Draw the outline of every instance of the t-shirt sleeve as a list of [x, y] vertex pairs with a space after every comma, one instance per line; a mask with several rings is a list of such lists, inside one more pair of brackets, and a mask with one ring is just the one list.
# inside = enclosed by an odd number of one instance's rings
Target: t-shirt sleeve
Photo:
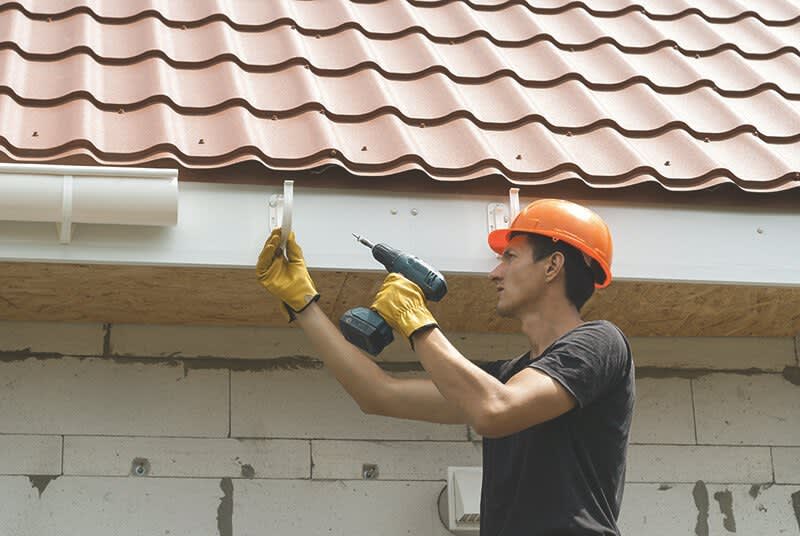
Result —
[[580, 407], [584, 407], [613, 388], [622, 378], [629, 365], [630, 356], [627, 343], [621, 333], [610, 323], [603, 322], [595, 324], [581, 326], [552, 345], [543, 356], [531, 362], [528, 366], [546, 373], [564, 386], [574, 397]]
[[477, 364], [483, 371], [496, 378], [500, 377], [499, 376], [499, 371], [502, 361], [492, 361], [488, 362], [481, 362]]

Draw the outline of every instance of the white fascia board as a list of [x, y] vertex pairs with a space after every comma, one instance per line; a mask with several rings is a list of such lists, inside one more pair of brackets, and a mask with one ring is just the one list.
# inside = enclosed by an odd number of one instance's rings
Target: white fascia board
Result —
[[[685, 208], [590, 202], [585, 204], [600, 214], [611, 227], [615, 248], [612, 268], [615, 279], [778, 285], [800, 285], [800, 211], [790, 212], [726, 208]], [[271, 195], [283, 193], [281, 187], [180, 182], [178, 225], [170, 227], [76, 224], [71, 245], [60, 244], [52, 224], [0, 221], [0, 261], [19, 261], [253, 268], [268, 232], [268, 202]], [[508, 198], [426, 194], [404, 195], [382, 192], [295, 187], [292, 223], [309, 265], [313, 269], [355, 271], [380, 269], [365, 247], [357, 243], [350, 233], [357, 233], [374, 242], [384, 242], [410, 252], [448, 273], [486, 274], [497, 264], [497, 256], [487, 248], [487, 208], [490, 203], [508, 203]], [[532, 200], [522, 197], [522, 206]]]

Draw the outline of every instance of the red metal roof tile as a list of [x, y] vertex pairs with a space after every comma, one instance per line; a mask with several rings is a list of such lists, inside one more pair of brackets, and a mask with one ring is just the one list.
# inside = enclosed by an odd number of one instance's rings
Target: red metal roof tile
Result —
[[188, 167], [219, 167], [255, 159], [274, 169], [307, 169], [333, 163], [361, 175], [383, 175], [417, 168], [440, 180], [463, 180], [498, 172], [516, 183], [546, 183], [577, 176], [594, 187], [618, 187], [655, 179], [668, 189], [702, 189], [727, 181], [751, 191], [772, 191], [800, 186], [800, 7], [780, 0], [752, 11], [733, 1], [711, 2], [601, 0], [592, 4], [556, 0], [466, 1], [388, 0], [374, 3], [316, 2], [235, 2], [221, 7], [217, 1], [83, 2], [26, 0], [0, 4], [0, 147], [11, 159], [43, 162], [82, 152], [102, 163], [137, 164], [166, 157]]

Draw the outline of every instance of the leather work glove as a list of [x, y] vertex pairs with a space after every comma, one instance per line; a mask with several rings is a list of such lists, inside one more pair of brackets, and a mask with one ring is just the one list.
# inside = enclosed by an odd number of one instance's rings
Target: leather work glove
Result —
[[307, 270], [302, 251], [300, 247], [295, 240], [295, 235], [292, 231], [288, 237], [286, 245], [287, 260], [279, 249], [281, 234], [281, 229], [277, 228], [272, 231], [265, 244], [260, 255], [256, 266], [257, 278], [264, 288], [283, 302], [282, 310], [288, 322], [295, 320], [295, 313], [300, 312], [310, 304], [318, 299], [319, 295]]
[[428, 327], [437, 327], [438, 325], [432, 314], [427, 308], [424, 294], [418, 285], [398, 273], [390, 273], [386, 278], [381, 288], [377, 294], [371, 308], [380, 314], [393, 329], [410, 340], [411, 336], [420, 329]]

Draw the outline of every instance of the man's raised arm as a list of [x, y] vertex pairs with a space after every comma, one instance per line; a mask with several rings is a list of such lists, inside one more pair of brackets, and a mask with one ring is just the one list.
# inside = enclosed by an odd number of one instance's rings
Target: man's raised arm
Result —
[[347, 341], [316, 302], [320, 297], [307, 270], [302, 251], [296, 241], [294, 233], [290, 233], [286, 247], [286, 258], [279, 249], [280, 229], [275, 229], [268, 239], [259, 257], [256, 269], [259, 281], [266, 290], [282, 302], [281, 307], [288, 321], [296, 320], [311, 342], [317, 354], [339, 382], [365, 413], [432, 422], [454, 424], [467, 422], [455, 406], [444, 398], [433, 383], [426, 379], [396, 379], [385, 372], [369, 357]]

